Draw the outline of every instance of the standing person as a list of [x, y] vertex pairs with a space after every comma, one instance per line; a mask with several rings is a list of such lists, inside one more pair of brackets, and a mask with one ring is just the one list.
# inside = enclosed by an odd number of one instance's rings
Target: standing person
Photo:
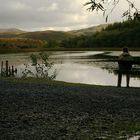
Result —
[[132, 59], [133, 59], [131, 55], [130, 56], [129, 51], [127, 47], [124, 47], [123, 49], [123, 53], [119, 56], [118, 61], [119, 66], [118, 79], [118, 87], [121, 87], [122, 75], [125, 74], [126, 76], [126, 86], [129, 87], [130, 76], [130, 72], [132, 68]]

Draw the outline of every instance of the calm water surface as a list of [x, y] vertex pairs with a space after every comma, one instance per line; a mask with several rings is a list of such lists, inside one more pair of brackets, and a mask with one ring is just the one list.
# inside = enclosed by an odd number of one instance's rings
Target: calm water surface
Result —
[[[54, 62], [54, 64], [53, 69], [57, 69], [57, 73], [56, 80], [69, 82], [78, 83], [94, 84], [99, 85], [110, 85], [115, 86], [117, 83], [117, 75], [113, 74], [113, 70], [117, 68], [117, 63], [113, 62], [104, 62], [104, 59], [95, 59], [91, 57], [95, 55], [104, 53], [105, 52], [97, 51], [89, 51], [91, 52], [86, 51], [82, 51], [80, 52], [49, 52], [50, 58], [49, 56], [49, 61]], [[0, 61], [10, 60], [9, 61], [10, 65], [13, 65], [18, 68], [18, 72], [17, 76], [20, 77], [22, 76], [22, 71], [25, 69], [24, 64], [30, 64], [31, 62], [30, 58], [29, 57], [31, 53], [21, 53], [19, 54], [12, 54], [0, 55]], [[140, 87], [140, 78], [136, 78], [132, 77], [130, 81], [130, 86], [136, 87]], [[122, 52], [115, 51], [111, 52], [107, 55], [117, 56]], [[136, 56], [140, 56], [140, 52], [132, 52], [132, 55]], [[125, 77], [123, 77], [122, 81], [122, 85], [125, 86]]]

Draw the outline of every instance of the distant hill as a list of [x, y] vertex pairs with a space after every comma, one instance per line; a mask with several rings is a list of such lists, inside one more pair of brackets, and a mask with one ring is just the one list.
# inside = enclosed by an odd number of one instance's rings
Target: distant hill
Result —
[[39, 40], [47, 40], [45, 41], [53, 40], [62, 41], [60, 40], [66, 39], [72, 37], [72, 35], [68, 32], [60, 31], [56, 31], [46, 30], [48, 31], [43, 31], [29, 32], [23, 33], [18, 35], [17, 37], [20, 38], [25, 38]]
[[25, 32], [26, 31], [19, 30], [21, 29], [13, 28], [10, 28], [6, 29], [0, 29], [0, 33], [11, 33], [9, 34], [16, 33], [17, 34]]
[[[96, 32], [95, 34], [83, 36], [78, 36], [72, 39], [72, 38], [68, 40], [63, 40], [62, 44], [61, 42], [61, 47], [70, 48], [80, 48], [84, 47], [89, 48], [97, 48], [101, 47], [114, 48], [121, 48], [125, 46], [132, 48], [140, 48], [140, 23], [139, 21], [135, 21], [131, 20], [133, 21], [126, 21], [118, 23], [110, 24], [105, 28], [99, 32]], [[87, 29], [86, 30], [87, 32]]]
[[7, 29], [0, 29], [0, 38], [14, 38], [18, 37], [19, 34], [25, 33], [26, 32], [19, 29], [13, 28], [9, 28]]
[[13, 49], [32, 49], [53, 48], [100, 48], [104, 47], [109, 48], [120, 48], [125, 46], [135, 48], [140, 48], [140, 38], [139, 40], [140, 34], [140, 22], [138, 21], [127, 21], [123, 22], [117, 23], [107, 25], [107, 24], [96, 26], [78, 30], [66, 31], [55, 31], [49, 30], [45, 31], [27, 32], [22, 31], [17, 29], [11, 29], [13, 30], [5, 29], [0, 31], [0, 51], [2, 52], [6, 52], [8, 48], [9, 49], [13, 51]]
[[75, 35], [79, 35], [77, 36], [82, 35], [91, 35], [97, 32], [98, 31], [100, 31], [108, 26], [108, 24], [104, 24], [100, 25], [91, 27], [78, 30], [73, 30], [68, 32], [71, 33]]
[[10, 33], [5, 32], [4, 33], [0, 33], [0, 38], [16, 38], [17, 37], [17, 33], [12, 33], [8, 32]]
[[7, 29], [0, 29], [0, 38], [24, 38], [28, 39], [43, 40], [47, 41], [52, 40], [59, 41], [64, 40], [70, 38], [74, 38], [72, 37], [83, 35], [89, 35], [93, 34], [98, 31], [102, 31], [100, 30], [104, 28], [108, 25], [105, 24], [103, 25], [95, 26], [88, 28], [78, 30], [66, 31], [67, 32], [63, 31], [54, 31], [50, 30], [44, 31], [28, 32], [23, 31], [15, 28]]

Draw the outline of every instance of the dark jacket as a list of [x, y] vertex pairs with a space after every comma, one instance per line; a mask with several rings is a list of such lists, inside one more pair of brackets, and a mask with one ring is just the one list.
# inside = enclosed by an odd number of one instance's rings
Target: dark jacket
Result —
[[119, 56], [118, 60], [119, 68], [119, 70], [126, 71], [130, 71], [132, 68], [132, 63], [133, 57], [128, 53], [123, 53]]

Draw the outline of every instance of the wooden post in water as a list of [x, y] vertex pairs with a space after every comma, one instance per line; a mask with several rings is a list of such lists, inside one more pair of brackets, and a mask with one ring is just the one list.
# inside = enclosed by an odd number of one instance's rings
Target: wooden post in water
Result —
[[14, 76], [14, 66], [12, 64], [12, 76]]
[[9, 71], [8, 76], [11, 76], [11, 67], [9, 65], [9, 68], [8, 73]]
[[3, 71], [4, 73], [3, 68], [3, 60], [1, 63], [1, 76], [3, 76]]
[[8, 60], [6, 60], [5, 65], [4, 67], [4, 63], [2, 60], [1, 65], [1, 71], [0, 72], [2, 73], [0, 73], [2, 77], [5, 76], [6, 77], [11, 76], [15, 76], [13, 75], [17, 74], [17, 68], [14, 68], [13, 64], [11, 67], [9, 64]]
[[8, 60], [6, 60], [6, 77], [8, 77], [8, 69], [9, 71], [8, 67], [9, 69], [8, 64]]
[[16, 75], [17, 73], [17, 69], [16, 67], [14, 71], [15, 73]]

